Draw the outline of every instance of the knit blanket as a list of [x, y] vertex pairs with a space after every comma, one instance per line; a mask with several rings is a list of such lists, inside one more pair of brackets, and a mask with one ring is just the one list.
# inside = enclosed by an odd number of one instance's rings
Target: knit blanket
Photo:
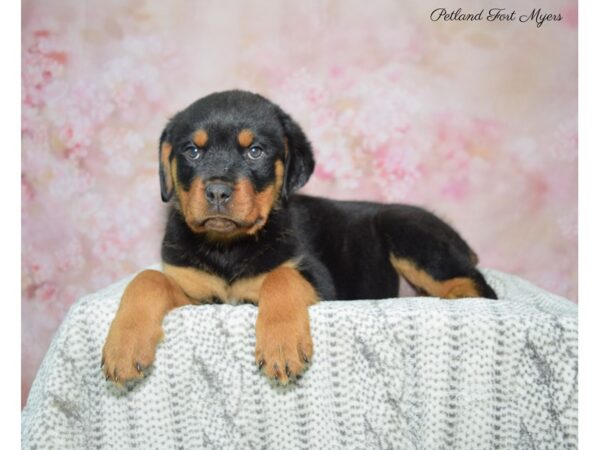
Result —
[[165, 340], [159, 345], [153, 372], [136, 385], [120, 390], [105, 380], [100, 369], [101, 350], [124, 288], [131, 277], [76, 302], [57, 332], [33, 384], [26, 407], [22, 413], [22, 448], [203, 449], [560, 449], [577, 448], [577, 306], [572, 302], [548, 293], [515, 276], [484, 269], [484, 274], [499, 296], [497, 301], [478, 299], [446, 301], [433, 298], [399, 298], [384, 300], [324, 302], [309, 308], [315, 357], [307, 373], [293, 385], [278, 388], [256, 370], [254, 358], [256, 307], [249, 305], [218, 305], [188, 306], [173, 311], [164, 319]]

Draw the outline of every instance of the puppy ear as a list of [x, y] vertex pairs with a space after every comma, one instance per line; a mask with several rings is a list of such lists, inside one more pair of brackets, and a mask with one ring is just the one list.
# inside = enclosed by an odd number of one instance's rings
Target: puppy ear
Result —
[[172, 176], [171, 167], [172, 145], [169, 141], [169, 137], [168, 126], [161, 134], [159, 145], [159, 175], [160, 179], [161, 195], [163, 202], [168, 202], [171, 198], [173, 194], [173, 189], [174, 185]]
[[282, 197], [284, 201], [295, 191], [305, 185], [313, 172], [315, 164], [311, 145], [306, 136], [298, 124], [285, 112], [279, 109], [279, 117], [284, 130], [286, 145], [285, 166], [284, 179], [282, 191]]

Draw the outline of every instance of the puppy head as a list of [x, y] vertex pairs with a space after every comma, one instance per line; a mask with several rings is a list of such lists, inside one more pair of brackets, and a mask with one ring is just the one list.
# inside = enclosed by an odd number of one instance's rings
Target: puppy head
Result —
[[209, 95], [197, 101], [173, 117], [161, 135], [159, 149], [161, 196], [166, 203], [173, 197], [176, 206], [182, 213], [189, 228], [196, 233], [205, 233], [218, 239], [223, 239], [254, 234], [265, 225], [272, 209], [307, 182], [315, 166], [310, 143], [297, 123], [276, 105], [259, 95], [241, 91], [227, 91]]

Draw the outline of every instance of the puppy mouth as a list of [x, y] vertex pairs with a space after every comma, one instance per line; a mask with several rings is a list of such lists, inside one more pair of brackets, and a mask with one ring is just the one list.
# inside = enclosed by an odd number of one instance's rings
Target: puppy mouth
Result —
[[206, 230], [221, 233], [229, 233], [234, 231], [240, 228], [246, 228], [251, 227], [255, 223], [249, 223], [236, 220], [231, 218], [220, 216], [215, 216], [213, 217], [209, 217], [202, 221], [199, 225], [204, 227]]

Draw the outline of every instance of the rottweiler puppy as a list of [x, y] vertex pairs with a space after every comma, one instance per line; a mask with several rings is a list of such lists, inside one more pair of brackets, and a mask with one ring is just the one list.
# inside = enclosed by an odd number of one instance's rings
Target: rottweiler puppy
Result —
[[104, 346], [102, 365], [106, 378], [118, 383], [141, 377], [154, 360], [156, 346], [163, 337], [161, 324], [165, 315], [174, 308], [190, 304], [251, 302], [259, 307], [256, 328], [256, 364], [268, 376], [285, 385], [306, 368], [313, 354], [308, 308], [321, 300], [381, 299], [398, 296], [400, 276], [422, 294], [447, 299], [482, 297], [495, 299], [496, 295], [476, 267], [477, 257], [460, 235], [441, 219], [421, 208], [405, 205], [333, 200], [294, 193], [309, 180], [315, 165], [309, 141], [298, 124], [277, 105], [257, 94], [235, 90], [217, 93], [202, 98], [174, 116], [161, 134], [159, 143], [160, 183], [162, 200], [170, 204], [162, 248], [163, 271], [146, 270], [138, 274], [127, 286]]

